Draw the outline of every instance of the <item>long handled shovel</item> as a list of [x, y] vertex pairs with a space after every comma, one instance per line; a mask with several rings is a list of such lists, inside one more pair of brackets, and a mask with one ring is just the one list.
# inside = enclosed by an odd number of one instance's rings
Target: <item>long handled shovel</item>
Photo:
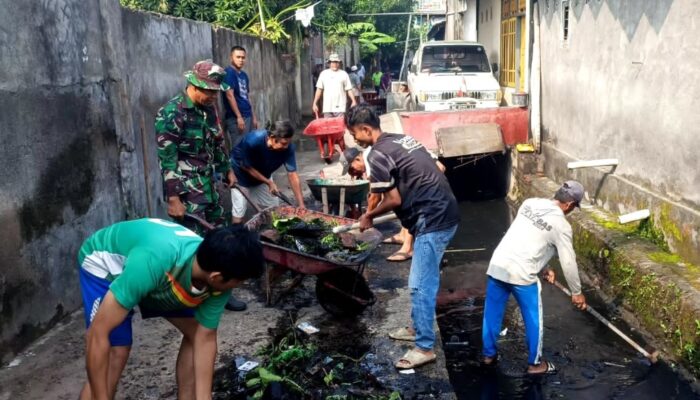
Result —
[[242, 188], [241, 187], [238, 183], [235, 183], [232, 187], [239, 191], [244, 197], [253, 207], [256, 211], [258, 213], [259, 213], [263, 210], [254, 202], [253, 202], [246, 190]]
[[[585, 310], [609, 328], [639, 352], [651, 361], [652, 364], [657, 362], [659, 353], [658, 351], [648, 352], [636, 342], [630, 338], [616, 327], [609, 321], [590, 306], [587, 306]], [[553, 284], [568, 296], [571, 297], [571, 292], [556, 280]]]
[[[332, 229], [333, 233], [337, 234], [338, 233], [346, 232], [360, 227], [359, 221], [355, 223], [346, 225], [337, 226]], [[373, 219], [373, 224], [377, 224], [393, 220], [398, 218], [396, 214], [390, 213], [377, 217]]]

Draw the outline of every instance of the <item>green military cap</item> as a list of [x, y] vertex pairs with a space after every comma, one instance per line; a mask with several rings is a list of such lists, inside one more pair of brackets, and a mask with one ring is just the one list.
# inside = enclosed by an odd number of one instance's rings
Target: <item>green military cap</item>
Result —
[[187, 71], [185, 74], [187, 81], [194, 86], [204, 89], [225, 91], [230, 88], [223, 80], [225, 76], [225, 70], [220, 66], [214, 63], [210, 60], [204, 60], [196, 63], [191, 71]]

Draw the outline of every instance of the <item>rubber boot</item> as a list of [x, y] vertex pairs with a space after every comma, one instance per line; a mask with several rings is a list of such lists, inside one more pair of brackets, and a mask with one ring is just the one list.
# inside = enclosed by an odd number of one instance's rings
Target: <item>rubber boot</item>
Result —
[[236, 299], [232, 293], [225, 307], [226, 309], [232, 311], [242, 311], [246, 310], [247, 306], [247, 304], [243, 301]]

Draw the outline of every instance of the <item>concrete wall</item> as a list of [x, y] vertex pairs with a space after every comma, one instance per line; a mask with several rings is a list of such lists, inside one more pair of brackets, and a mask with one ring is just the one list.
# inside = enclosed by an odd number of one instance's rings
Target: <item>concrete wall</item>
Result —
[[97, 229], [123, 219], [147, 216], [164, 216], [161, 179], [155, 150], [154, 117], [159, 107], [185, 87], [183, 73], [199, 60], [211, 57], [223, 63], [227, 47], [240, 43], [249, 48], [249, 68], [256, 111], [261, 122], [285, 118], [298, 122], [300, 118], [295, 91], [296, 63], [284, 56], [284, 51], [269, 43], [197, 22], [122, 9], [117, 0], [58, 0], [51, 2], [5, 2], [0, 18], [0, 116], [3, 140], [0, 149], [0, 168], [7, 172], [0, 182], [0, 309], [0, 362], [5, 360], [64, 316], [81, 306], [77, 275], [77, 250], [84, 239]]
[[0, 150], [0, 169], [6, 172], [0, 182], [0, 310], [0, 356], [17, 350], [58, 319], [79, 306], [79, 293], [77, 283], [77, 249], [88, 233], [126, 215], [120, 197], [119, 172], [119, 155], [108, 86], [101, 17], [96, 1], [63, 0], [51, 2], [5, 2], [0, 17], [0, 99], [2, 135]]
[[480, 0], [478, 6], [478, 13], [476, 17], [478, 29], [477, 34], [477, 41], [483, 45], [486, 49], [490, 63], [500, 63], [500, 41], [501, 19], [501, 0]]
[[445, 29], [445, 40], [456, 40], [477, 41], [477, 0], [448, 0], [448, 13], [456, 13], [454, 14], [448, 14], [446, 18]]
[[649, 207], [657, 217], [664, 213], [669, 217], [663, 227], [671, 248], [697, 263], [700, 259], [700, 160], [696, 153], [700, 143], [697, 128], [700, 124], [700, 116], [695, 105], [700, 86], [700, 71], [697, 67], [700, 51], [696, 38], [700, 35], [700, 27], [694, 18], [700, 13], [700, 3], [690, 0], [648, 0], [636, 2], [606, 1], [571, 2], [568, 42], [562, 42], [560, 1], [541, 2], [542, 118], [543, 139], [551, 152], [549, 171], [560, 176], [569, 174], [561, 166], [569, 159], [619, 158], [620, 164], [611, 177], [585, 172], [595, 201], [616, 213]]

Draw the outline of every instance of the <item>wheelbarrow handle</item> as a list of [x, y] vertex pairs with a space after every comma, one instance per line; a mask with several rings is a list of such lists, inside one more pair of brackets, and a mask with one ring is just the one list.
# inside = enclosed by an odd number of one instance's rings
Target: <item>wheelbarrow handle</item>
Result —
[[[356, 223], [334, 227], [332, 231], [337, 234], [338, 233], [346, 232], [360, 227], [360, 223], [356, 221]], [[398, 218], [395, 213], [392, 213], [380, 216], [373, 219], [373, 224], [381, 223], [393, 220]]]
[[244, 197], [255, 209], [257, 213], [259, 213], [263, 210], [254, 202], [253, 202], [249, 195], [238, 183], [234, 183], [233, 188], [234, 188], [240, 192]]

